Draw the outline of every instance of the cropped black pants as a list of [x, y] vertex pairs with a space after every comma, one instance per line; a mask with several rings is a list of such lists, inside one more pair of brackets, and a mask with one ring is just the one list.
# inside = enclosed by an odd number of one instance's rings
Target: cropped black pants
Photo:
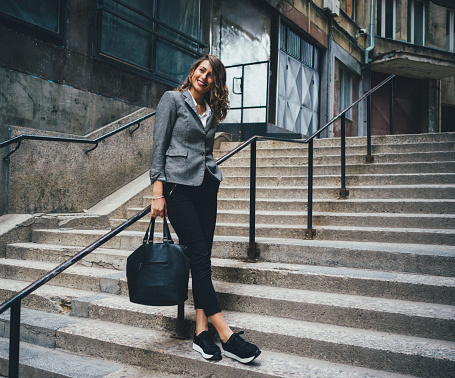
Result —
[[166, 202], [168, 217], [179, 239], [179, 244], [186, 245], [190, 263], [194, 304], [196, 309], [203, 309], [207, 317], [217, 313], [221, 311], [212, 282], [211, 273], [211, 252], [216, 222], [217, 206], [217, 195], [220, 183], [206, 172], [202, 185], [195, 187], [169, 183], [164, 183], [164, 194]]

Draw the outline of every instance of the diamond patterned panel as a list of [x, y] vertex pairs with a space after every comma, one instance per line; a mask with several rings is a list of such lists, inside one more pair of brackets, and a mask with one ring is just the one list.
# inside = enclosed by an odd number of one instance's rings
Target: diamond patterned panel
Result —
[[280, 52], [279, 82], [278, 95], [278, 126], [294, 132], [308, 135], [316, 131], [318, 126], [319, 96], [319, 73], [315, 71], [281, 51]]

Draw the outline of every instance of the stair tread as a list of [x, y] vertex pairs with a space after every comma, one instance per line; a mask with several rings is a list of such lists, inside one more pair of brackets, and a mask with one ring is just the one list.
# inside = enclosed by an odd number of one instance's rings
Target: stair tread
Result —
[[[308, 246], [313, 247], [322, 247], [338, 249], [347, 249], [366, 250], [390, 252], [435, 256], [446, 256], [451, 257], [455, 256], [455, 246], [445, 245], [441, 245], [400, 243], [353, 241], [345, 241], [308, 239], [298, 240], [300, 239], [256, 237], [257, 244], [288, 245], [298, 247]], [[70, 233], [71, 234], [82, 234], [103, 235], [110, 230], [91, 230], [69, 229], [38, 229], [34, 232], [46, 232], [60, 234]], [[247, 243], [249, 239], [245, 236], [230, 236], [214, 235], [214, 241], [230, 241]], [[119, 235], [124, 235], [137, 236], [143, 238], [145, 232], [145, 228], [144, 231], [135, 231], [125, 230]]]
[[[178, 375], [162, 374], [155, 372], [152, 373], [136, 367], [129, 366], [112, 361], [105, 360], [88, 356], [83, 356], [72, 353], [66, 352], [60, 349], [52, 349], [34, 344], [30, 344], [22, 341], [20, 345], [20, 365], [33, 369], [31, 373], [34, 377], [43, 376], [53, 376], [79, 378], [95, 377], [118, 378], [122, 377], [141, 378], [155, 378], [176, 377]], [[9, 343], [8, 339], [0, 338], [0, 360], [8, 361], [8, 347]]]
[[[210, 368], [214, 375], [223, 371], [228, 374], [243, 374], [248, 372], [270, 376], [293, 376], [297, 373], [310, 378], [315, 377], [344, 377], [348, 378], [372, 376], [382, 376], [384, 372], [371, 369], [312, 359], [263, 349], [260, 357], [254, 363], [246, 365], [241, 364], [228, 358], [224, 358], [216, 363], [203, 360], [200, 355], [192, 350], [190, 340], [180, 340], [170, 337], [166, 332], [148, 329], [141, 329], [125, 325], [116, 324], [114, 328], [111, 323], [88, 318], [59, 329], [59, 335], [63, 335], [69, 338], [73, 338], [97, 340], [96, 344], [102, 349], [102, 343], [114, 349], [128, 350], [136, 356], [140, 351], [145, 351], [153, 358], [151, 352], [159, 356], [163, 354], [178, 358], [180, 366], [176, 365], [167, 359], [162, 361], [158, 366], [162, 365], [167, 374], [160, 373], [152, 376], [172, 376], [173, 371], [178, 371], [180, 375], [191, 372], [197, 373], [198, 369]], [[387, 373], [387, 377], [411, 377], [394, 373]], [[114, 367], [120, 365], [115, 362]], [[29, 347], [25, 343], [23, 347]], [[52, 353], [53, 357], [58, 354]], [[59, 356], [64, 355], [63, 351]]]
[[[328, 277], [336, 277], [360, 279], [403, 283], [419, 285], [427, 285], [451, 287], [455, 287], [455, 277], [434, 276], [425, 274], [391, 272], [369, 269], [365, 269], [341, 267], [330, 267], [314, 265], [284, 263], [278, 262], [261, 262], [253, 265], [247, 262], [231, 259], [216, 258], [212, 256], [212, 267], [218, 267], [244, 269], [253, 271], [272, 272], [280, 272], [284, 274], [303, 275], [316, 275]], [[47, 244], [25, 243], [16, 243], [11, 245], [23, 248], [38, 248], [43, 249], [62, 250], [62, 246]], [[20, 266], [31, 266], [39, 261], [24, 260], [7, 258], [8, 259], [0, 259], [0, 263], [9, 264]], [[113, 249], [100, 249], [96, 251], [125, 258], [132, 252]], [[118, 269], [108, 269], [104, 268], [99, 272], [110, 274], [118, 271]], [[51, 269], [51, 263], [47, 262], [43, 267]], [[63, 247], [76, 249], [79, 247]], [[77, 265], [72, 267], [77, 268], [81, 265]], [[455, 257], [455, 247], [453, 256]]]
[[[314, 211], [311, 213], [315, 216], [351, 217], [353, 218], [360, 217], [377, 217], [400, 218], [406, 217], [419, 218], [438, 218], [455, 219], [455, 214], [414, 213], [397, 213], [375, 212], [364, 212], [360, 213], [346, 212], [328, 212]], [[298, 215], [305, 216], [309, 213], [305, 211], [278, 211], [256, 210], [256, 215], [284, 216], [291, 215]], [[227, 209], [220, 209], [216, 212], [219, 214], [250, 214], [249, 210]], [[142, 210], [139, 208], [127, 208], [131, 211]], [[122, 218], [111, 218], [111, 220], [127, 220]], [[149, 220], [143, 219], [138, 222], [149, 222]]]
[[[455, 361], [455, 342], [402, 335], [378, 331], [296, 320], [270, 316], [224, 310], [223, 314], [230, 325], [235, 329], [245, 329], [246, 332], [251, 331], [280, 335], [302, 339], [307, 339], [353, 346], [375, 350], [380, 350], [409, 355], [417, 355], [425, 357]], [[106, 337], [122, 343], [130, 340], [134, 345], [141, 344], [151, 345], [150, 341], [158, 337], [157, 344], [172, 342], [164, 331], [159, 331], [117, 324], [114, 328], [111, 323], [99, 320], [77, 318], [74, 323], [61, 328], [59, 332], [80, 332], [91, 337], [95, 336], [102, 339]], [[117, 308], [136, 312], [155, 313], [164, 308], [137, 305], [133, 304], [125, 297], [106, 295], [106, 298], [94, 298], [94, 305]], [[106, 330], [128, 329], [133, 337], [112, 337]], [[186, 340], [184, 348], [191, 349]], [[68, 290], [67, 296], [71, 296], [72, 290]], [[97, 323], [103, 326], [102, 329], [97, 327]], [[161, 349], [165, 345], [160, 345]]]
[[[227, 282], [214, 281], [215, 290], [219, 293], [259, 298], [265, 298], [276, 301], [281, 301], [332, 306], [347, 308], [354, 308], [369, 311], [396, 313], [410, 316], [435, 317], [433, 318], [455, 320], [455, 306], [426, 303], [355, 295], [331, 293], [305, 290]], [[126, 280], [125, 273], [120, 271], [111, 269], [79, 266], [72, 266], [62, 274], [73, 274], [77, 276], [84, 276], [100, 278], [115, 274], [115, 279]], [[14, 266], [24, 268], [39, 269], [47, 272], [54, 268], [55, 264], [39, 261], [28, 261], [8, 259], [0, 259], [0, 264], [7, 266]], [[455, 278], [449, 278], [444, 282], [451, 286], [455, 286]]]

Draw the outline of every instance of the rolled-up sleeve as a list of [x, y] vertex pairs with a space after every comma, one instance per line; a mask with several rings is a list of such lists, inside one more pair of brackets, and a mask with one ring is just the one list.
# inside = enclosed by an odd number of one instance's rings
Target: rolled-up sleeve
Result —
[[172, 92], [165, 92], [158, 105], [156, 110], [152, 149], [151, 159], [150, 176], [152, 185], [156, 180], [166, 182], [165, 169], [165, 155], [169, 145], [173, 128], [176, 118], [176, 110], [174, 97]]

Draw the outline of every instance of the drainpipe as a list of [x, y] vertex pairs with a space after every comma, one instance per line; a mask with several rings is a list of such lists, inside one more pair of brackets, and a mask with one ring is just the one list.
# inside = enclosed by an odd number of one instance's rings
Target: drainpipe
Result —
[[365, 49], [365, 64], [367, 65], [369, 62], [369, 52], [373, 50], [374, 50], [374, 20], [375, 4], [375, 0], [371, 0], [370, 5], [370, 46]]

